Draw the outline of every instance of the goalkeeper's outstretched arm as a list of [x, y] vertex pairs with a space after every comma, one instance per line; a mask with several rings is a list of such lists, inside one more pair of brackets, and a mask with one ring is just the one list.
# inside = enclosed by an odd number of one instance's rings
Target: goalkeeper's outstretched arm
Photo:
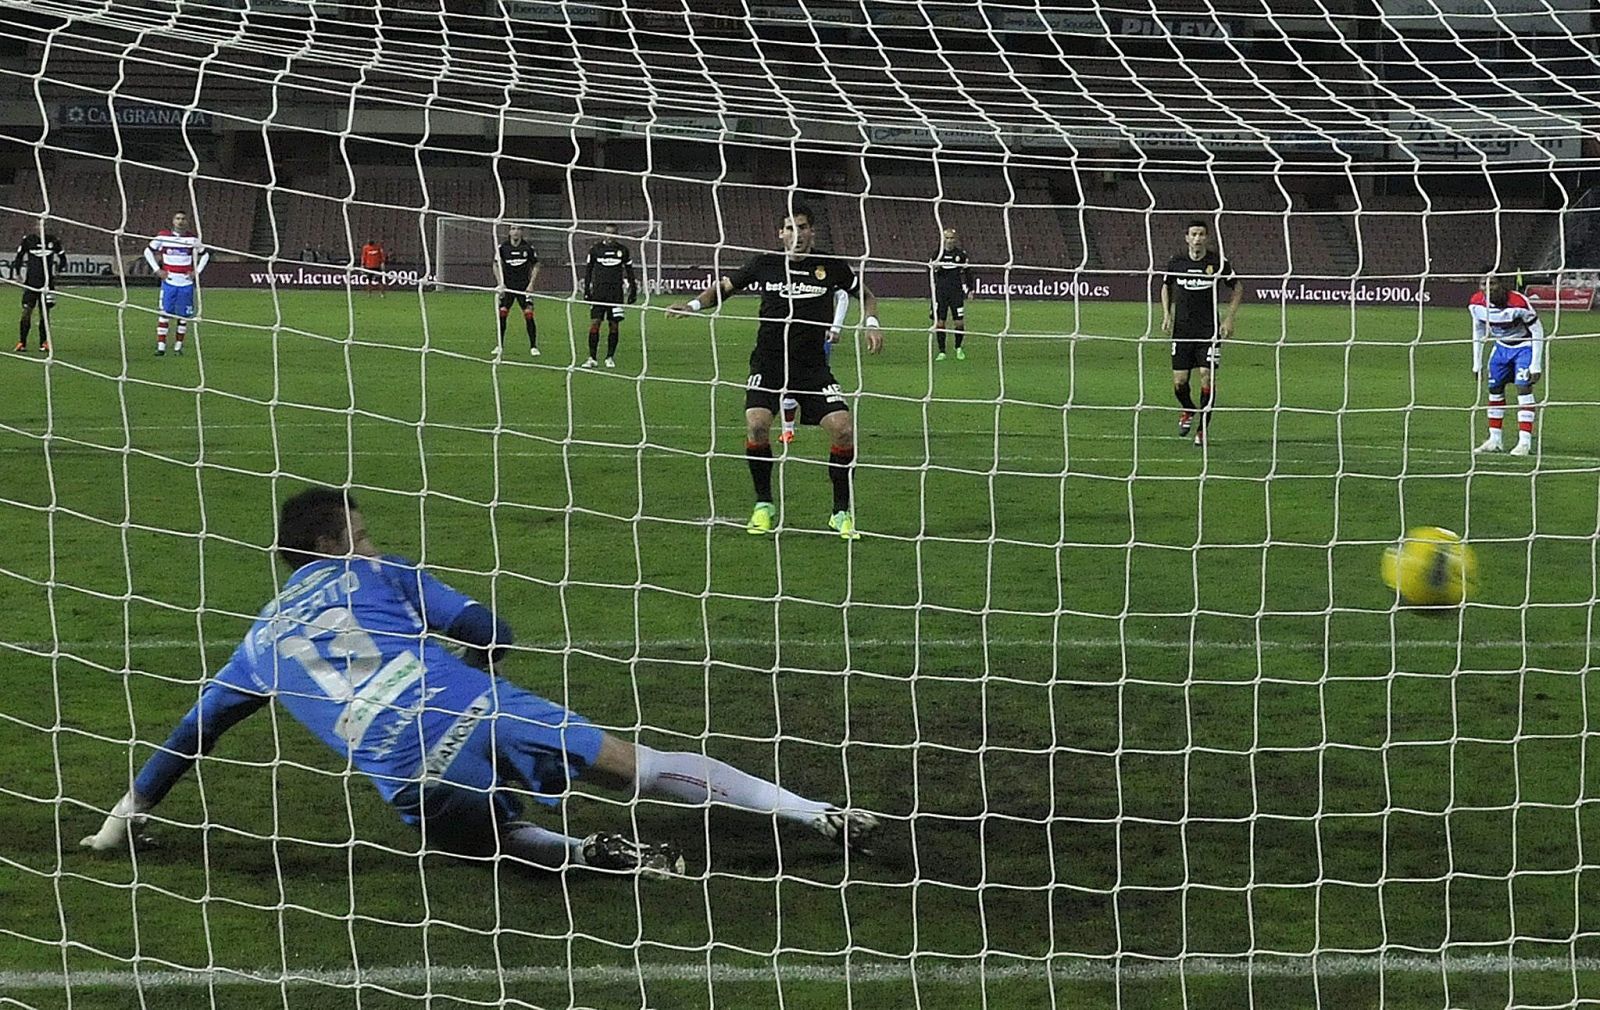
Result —
[[157, 752], [148, 759], [135, 778], [133, 786], [115, 805], [97, 833], [83, 838], [80, 845], [99, 851], [124, 849], [140, 831], [145, 814], [155, 807], [200, 757], [209, 752], [226, 731], [267, 703], [269, 697], [243, 691], [214, 679], [202, 691], [199, 699]]

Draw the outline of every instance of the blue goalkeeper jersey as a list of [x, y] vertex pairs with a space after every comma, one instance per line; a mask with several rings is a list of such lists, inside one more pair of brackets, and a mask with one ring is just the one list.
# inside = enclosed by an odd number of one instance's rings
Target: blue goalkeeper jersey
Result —
[[386, 801], [408, 782], [442, 774], [455, 752], [453, 726], [475, 724], [495, 710], [494, 678], [452, 654], [430, 634], [446, 631], [474, 601], [401, 557], [328, 559], [303, 566], [291, 576], [277, 597], [267, 604], [227, 664], [202, 691], [200, 699], [165, 747], [141, 772], [134, 788], [153, 802], [229, 727], [273, 698], [330, 748], [346, 756], [352, 768], [370, 777]]

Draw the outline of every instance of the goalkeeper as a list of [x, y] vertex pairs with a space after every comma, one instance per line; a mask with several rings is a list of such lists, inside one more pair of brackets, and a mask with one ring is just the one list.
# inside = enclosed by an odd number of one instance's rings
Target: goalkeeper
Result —
[[[406, 823], [421, 829], [427, 847], [467, 856], [510, 855], [549, 868], [580, 866], [655, 874], [682, 872], [683, 855], [671, 844], [642, 844], [621, 835], [598, 832], [580, 840], [518, 819], [521, 804], [509, 789], [531, 790], [542, 803], [556, 804], [576, 775], [636, 793], [696, 806], [716, 802], [803, 826], [863, 853], [879, 822], [871, 814], [811, 800], [701, 754], [659, 751], [612, 737], [579, 715], [510, 683], [493, 672], [513, 634], [503, 619], [406, 560], [377, 553], [355, 500], [345, 491], [314, 486], [283, 502], [278, 531], [278, 554], [291, 574], [236, 650], [95, 833], [81, 843], [95, 850], [122, 850], [136, 837], [147, 814], [228, 729], [274, 700], [369, 780]], [[437, 639], [439, 634], [464, 645], [464, 659]]]

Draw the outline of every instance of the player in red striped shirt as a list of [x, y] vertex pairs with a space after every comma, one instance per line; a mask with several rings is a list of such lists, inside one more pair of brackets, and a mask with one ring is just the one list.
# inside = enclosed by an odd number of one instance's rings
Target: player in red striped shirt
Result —
[[1505, 387], [1508, 382], [1515, 384], [1518, 394], [1518, 443], [1509, 453], [1515, 457], [1531, 454], [1535, 400], [1533, 389], [1543, 370], [1544, 330], [1533, 307], [1522, 293], [1513, 289], [1512, 277], [1491, 274], [1485, 281], [1483, 289], [1474, 295], [1469, 304], [1473, 327], [1473, 373], [1475, 377], [1482, 373], [1482, 348], [1489, 338], [1496, 343], [1488, 361], [1488, 438], [1474, 450], [1478, 453], [1497, 453], [1503, 451], [1502, 428], [1505, 409]]

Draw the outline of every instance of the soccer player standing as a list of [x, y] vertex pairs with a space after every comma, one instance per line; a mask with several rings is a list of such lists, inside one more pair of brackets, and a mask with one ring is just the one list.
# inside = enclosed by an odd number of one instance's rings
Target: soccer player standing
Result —
[[36, 226], [22, 236], [12, 264], [13, 274], [20, 278], [23, 286], [17, 352], [26, 352], [35, 306], [39, 311], [39, 350], [44, 353], [50, 353], [49, 318], [55, 303], [54, 289], [58, 275], [66, 268], [66, 256], [62, 243], [48, 228], [48, 219], [41, 217]]
[[[1179, 421], [1179, 435], [1187, 436], [1194, 427], [1194, 445], [1205, 445], [1215, 375], [1220, 359], [1220, 341], [1233, 335], [1236, 314], [1245, 293], [1230, 263], [1209, 247], [1210, 231], [1205, 221], [1189, 221], [1185, 233], [1186, 250], [1170, 259], [1161, 288], [1162, 330], [1172, 338], [1171, 357], [1174, 393], [1182, 408]], [[1231, 289], [1231, 298], [1219, 322], [1217, 309], [1218, 283]], [[1191, 393], [1191, 372], [1198, 371], [1201, 399], [1197, 406]]]
[[933, 298], [930, 318], [933, 322], [937, 348], [936, 361], [945, 361], [947, 355], [946, 320], [950, 319], [955, 332], [954, 347], [957, 360], [964, 360], [965, 301], [972, 289], [972, 277], [967, 252], [960, 246], [956, 229], [948, 228], [943, 231], [943, 245], [931, 263]]
[[386, 297], [386, 285], [384, 281], [384, 270], [387, 263], [387, 256], [383, 246], [376, 238], [369, 238], [361, 249], [361, 263], [363, 270], [370, 276], [369, 290], [377, 292], [380, 297]]
[[600, 324], [603, 319], [608, 323], [607, 348], [604, 366], [615, 369], [615, 355], [620, 335], [620, 322], [624, 315], [623, 302], [633, 304], [637, 299], [637, 281], [630, 249], [618, 240], [616, 224], [607, 224], [605, 228], [605, 236], [588, 250], [583, 295], [591, 304], [588, 338], [589, 357], [581, 367], [592, 368], [596, 365]]
[[1521, 292], [1512, 289], [1512, 278], [1492, 274], [1470, 301], [1469, 310], [1472, 318], [1473, 374], [1476, 378], [1482, 371], [1482, 348], [1487, 339], [1492, 338], [1496, 344], [1488, 360], [1488, 437], [1475, 451], [1479, 453], [1503, 452], [1502, 427], [1505, 410], [1505, 387], [1509, 381], [1515, 384], [1518, 394], [1518, 440], [1510, 455], [1525, 456], [1531, 453], [1535, 402], [1533, 390], [1543, 371], [1544, 329], [1531, 304]]
[[518, 304], [522, 309], [531, 356], [537, 357], [542, 354], [537, 345], [537, 327], [532, 296], [533, 287], [541, 269], [537, 254], [524, 239], [524, 231], [519, 225], [508, 228], [508, 239], [498, 247], [494, 268], [499, 291], [498, 302], [498, 341], [494, 354], [497, 358], [502, 354], [508, 315], [512, 304]]
[[506, 621], [404, 558], [378, 553], [356, 503], [345, 490], [313, 486], [283, 502], [278, 528], [278, 554], [290, 574], [224, 667], [203, 687], [197, 700], [84, 846], [102, 851], [126, 848], [149, 812], [228, 729], [274, 700], [374, 786], [405, 822], [421, 829], [428, 848], [469, 856], [511, 855], [548, 868], [580, 866], [658, 874], [681, 873], [684, 859], [677, 848], [603, 832], [578, 839], [517, 819], [522, 804], [512, 790], [532, 791], [542, 803], [555, 804], [579, 774], [625, 790], [689, 805], [722, 804], [805, 827], [854, 851], [865, 852], [879, 821], [872, 814], [811, 800], [702, 754], [660, 751], [611, 736], [580, 715], [518, 687], [494, 671], [514, 636]]
[[205, 250], [197, 235], [190, 232], [187, 215], [182, 211], [173, 215], [171, 228], [162, 230], [152, 239], [144, 253], [145, 259], [161, 282], [157, 327], [157, 356], [165, 356], [170, 316], [177, 317], [177, 332], [174, 350], [177, 355], [182, 355], [189, 319], [195, 315], [197, 281], [209, 260], [209, 252]]
[[773, 457], [769, 432], [783, 392], [788, 391], [798, 401], [802, 423], [820, 425], [830, 436], [829, 474], [833, 491], [833, 512], [828, 525], [846, 539], [857, 539], [851, 499], [851, 470], [854, 459], [854, 430], [851, 414], [825, 355], [829, 326], [834, 317], [836, 292], [861, 298], [868, 351], [879, 354], [884, 343], [876, 315], [876, 299], [846, 260], [813, 252], [812, 215], [808, 209], [797, 204], [779, 219], [782, 253], [759, 253], [733, 276], [706, 288], [696, 299], [669, 307], [673, 314], [696, 312], [752, 285], [761, 292], [758, 329], [746, 386], [747, 458], [757, 499], [746, 531], [754, 535], [773, 532], [777, 515], [772, 492]]

